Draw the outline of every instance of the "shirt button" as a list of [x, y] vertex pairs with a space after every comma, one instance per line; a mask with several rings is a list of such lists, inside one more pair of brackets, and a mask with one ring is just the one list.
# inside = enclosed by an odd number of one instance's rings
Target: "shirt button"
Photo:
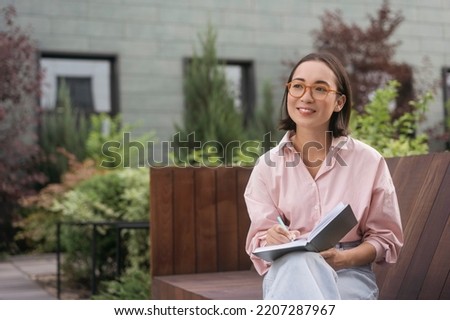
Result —
[[314, 207], [315, 210], [318, 210], [319, 208], [318, 204], [317, 206], [316, 204]]

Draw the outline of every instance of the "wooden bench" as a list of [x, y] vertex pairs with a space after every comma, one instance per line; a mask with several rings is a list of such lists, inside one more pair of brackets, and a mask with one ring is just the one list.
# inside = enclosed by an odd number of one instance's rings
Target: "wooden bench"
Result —
[[[249, 224], [243, 193], [252, 168], [181, 168], [168, 167], [150, 170], [151, 188], [150, 194], [152, 295], [154, 299], [219, 299], [223, 300], [262, 299], [261, 287], [262, 279], [252, 268], [250, 260], [245, 251], [245, 240]], [[397, 263], [388, 267], [375, 266], [380, 292], [380, 299], [450, 299], [450, 153], [438, 153], [426, 155], [387, 159], [398, 195], [405, 235], [405, 243]]]

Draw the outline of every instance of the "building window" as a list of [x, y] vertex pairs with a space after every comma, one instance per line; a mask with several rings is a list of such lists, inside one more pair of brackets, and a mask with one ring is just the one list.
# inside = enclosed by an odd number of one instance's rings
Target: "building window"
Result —
[[224, 61], [225, 69], [225, 75], [228, 81], [230, 90], [235, 102], [235, 105], [244, 116], [244, 124], [245, 126], [252, 117], [255, 101], [254, 76], [253, 67], [253, 63], [249, 61]]
[[68, 88], [70, 95], [70, 100], [73, 107], [81, 110], [88, 114], [95, 113], [108, 113], [112, 115], [118, 113], [117, 82], [115, 70], [116, 68], [116, 59], [114, 56], [86, 55], [76, 55], [52, 53], [42, 53], [40, 60], [40, 65], [44, 75], [42, 86], [41, 106], [47, 110], [53, 110], [58, 103], [58, 92], [64, 84]]

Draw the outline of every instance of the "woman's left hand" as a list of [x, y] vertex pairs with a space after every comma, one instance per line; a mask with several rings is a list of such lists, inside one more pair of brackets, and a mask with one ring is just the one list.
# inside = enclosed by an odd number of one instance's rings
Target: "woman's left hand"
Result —
[[321, 255], [326, 261], [334, 270], [338, 270], [342, 269], [356, 266], [365, 265], [374, 261], [376, 257], [376, 252], [375, 247], [371, 244], [367, 242], [363, 242], [357, 247], [345, 250], [341, 250], [333, 248], [320, 252]]
[[337, 248], [332, 248], [327, 250], [320, 252], [320, 254], [333, 269], [337, 271], [337, 270], [342, 269], [347, 267], [345, 251], [336, 249]]

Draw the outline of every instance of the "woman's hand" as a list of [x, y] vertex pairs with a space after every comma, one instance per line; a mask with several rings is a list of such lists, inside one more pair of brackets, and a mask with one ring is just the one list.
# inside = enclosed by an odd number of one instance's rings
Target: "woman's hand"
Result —
[[325, 260], [333, 269], [337, 271], [337, 270], [345, 268], [349, 266], [347, 262], [345, 251], [341, 250], [337, 250], [336, 248], [333, 248], [320, 252], [320, 254]]
[[376, 252], [375, 247], [371, 244], [367, 242], [363, 242], [363, 243], [356, 247], [351, 249], [345, 250], [340, 250], [333, 248], [320, 252], [321, 255], [332, 268], [336, 270], [352, 267], [359, 266], [371, 263], [375, 260], [376, 256]]
[[286, 243], [291, 241], [294, 240], [300, 236], [300, 232], [296, 230], [289, 231], [287, 230], [282, 226], [278, 224], [276, 224], [269, 229], [268, 228], [266, 239], [267, 245], [272, 245]]

